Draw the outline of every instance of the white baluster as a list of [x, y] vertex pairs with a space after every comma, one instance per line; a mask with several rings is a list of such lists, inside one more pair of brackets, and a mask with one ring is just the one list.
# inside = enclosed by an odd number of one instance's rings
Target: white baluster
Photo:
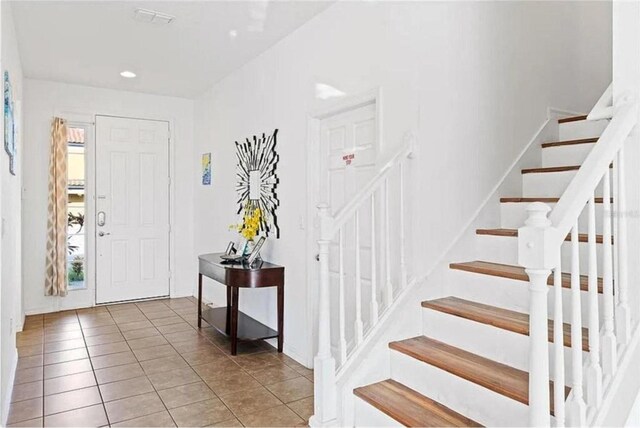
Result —
[[621, 149], [618, 155], [618, 194], [616, 198], [618, 201], [618, 212], [616, 213], [618, 220], [618, 231], [617, 242], [614, 240], [614, 245], [618, 246], [619, 264], [618, 268], [619, 276], [616, 283], [616, 291], [618, 295], [618, 304], [615, 311], [616, 329], [616, 336], [620, 344], [627, 344], [630, 337], [630, 315], [628, 302], [627, 287], [628, 282], [627, 274], [628, 270], [627, 235], [626, 189], [625, 178], [625, 166], [624, 149]]
[[393, 288], [391, 280], [391, 265], [390, 256], [391, 252], [390, 241], [390, 229], [389, 225], [390, 221], [389, 214], [389, 199], [388, 178], [386, 178], [384, 182], [384, 202], [385, 234], [385, 263], [386, 285], [386, 307], [389, 309], [393, 301]]
[[405, 253], [405, 215], [404, 180], [404, 164], [402, 161], [399, 165], [399, 203], [400, 213], [399, 211], [400, 219], [399, 223], [400, 225], [400, 261], [401, 283], [402, 290], [407, 286], [407, 273]]
[[582, 320], [581, 311], [579, 249], [578, 225], [577, 221], [571, 232], [571, 340], [572, 362], [572, 378], [573, 382], [571, 399], [567, 403], [567, 420], [571, 426], [584, 426], [586, 423], [586, 405], [583, 398], [582, 339]]
[[613, 276], [614, 298], [614, 303], [617, 307], [618, 298], [619, 296], [617, 292], [619, 273], [619, 253], [617, 244], [619, 241], [619, 227], [618, 218], [619, 208], [618, 204], [619, 200], [618, 195], [618, 159], [617, 155], [614, 159], [613, 166], [612, 195], [612, 215], [613, 237]]
[[340, 228], [339, 235], [339, 329], [340, 351], [340, 361], [341, 365], [345, 364], [347, 357], [347, 349], [345, 321], [345, 303], [344, 270], [344, 233], [342, 228]]
[[361, 345], [363, 338], [362, 305], [362, 288], [360, 242], [360, 230], [359, 211], [355, 211], [355, 249], [356, 253], [355, 262], [355, 297], [356, 315], [355, 326], [356, 346]]
[[371, 326], [373, 326], [377, 323], [378, 319], [379, 310], [377, 298], [377, 265], [376, 254], [377, 250], [376, 243], [376, 236], [375, 213], [376, 208], [375, 203], [375, 192], [371, 196], [371, 301], [370, 305], [371, 317]]
[[602, 369], [600, 365], [600, 343], [598, 297], [598, 285], [597, 262], [595, 207], [595, 201], [593, 195], [588, 202], [588, 255], [589, 259], [588, 264], [588, 308], [589, 312], [588, 321], [589, 352], [590, 360], [587, 370], [587, 401], [590, 406], [597, 407], [601, 404], [602, 398]]
[[563, 300], [562, 295], [562, 275], [561, 258], [559, 258], [554, 273], [554, 375], [554, 413], [556, 421], [556, 427], [563, 427], [565, 423], [565, 388], [564, 343], [563, 309], [562, 304]]
[[319, 256], [319, 303], [318, 316], [319, 320], [318, 329], [318, 353], [314, 359], [314, 414], [309, 422], [313, 426], [327, 426], [335, 423], [337, 412], [336, 400], [337, 396], [337, 391], [335, 379], [335, 361], [331, 353], [330, 306], [329, 248], [331, 240], [332, 219], [329, 213], [329, 205], [323, 204], [318, 206], [320, 225]]
[[550, 274], [551, 260], [554, 264], [559, 257], [558, 247], [548, 247], [553, 254], [551, 259], [544, 249], [553, 241], [554, 235], [547, 214], [550, 210], [549, 206], [543, 203], [532, 203], [527, 208], [528, 216], [524, 227], [520, 228], [518, 234], [518, 254], [519, 264], [525, 267], [525, 271], [529, 278], [529, 383], [529, 426], [549, 426], [550, 422], [549, 356], [548, 347], [548, 323], [547, 302], [548, 286], [547, 282]]
[[604, 173], [603, 184], [603, 251], [603, 307], [604, 329], [602, 340], [602, 365], [603, 371], [606, 376], [611, 376], [616, 373], [617, 365], [617, 342], [614, 331], [614, 310], [612, 254], [611, 231], [611, 202], [610, 181], [609, 172]]

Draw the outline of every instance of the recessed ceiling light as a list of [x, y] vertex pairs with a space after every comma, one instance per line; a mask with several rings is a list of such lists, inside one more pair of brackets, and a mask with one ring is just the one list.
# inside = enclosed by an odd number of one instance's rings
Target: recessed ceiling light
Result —
[[125, 70], [120, 73], [121, 76], [125, 78], [135, 78], [136, 76], [136, 74], [134, 72]]
[[235, 39], [236, 38], [238, 34], [237, 30], [230, 30], [229, 32], [229, 36], [231, 39]]

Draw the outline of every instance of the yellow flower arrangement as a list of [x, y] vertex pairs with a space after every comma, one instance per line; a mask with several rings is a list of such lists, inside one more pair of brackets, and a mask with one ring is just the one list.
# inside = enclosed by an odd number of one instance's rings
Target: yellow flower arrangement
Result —
[[250, 241], [254, 239], [259, 231], [262, 214], [260, 208], [256, 207], [256, 208], [251, 207], [249, 203], [247, 203], [244, 208], [244, 212], [243, 219], [242, 223], [235, 225], [231, 225], [231, 229], [232, 228], [236, 229], [244, 238]]

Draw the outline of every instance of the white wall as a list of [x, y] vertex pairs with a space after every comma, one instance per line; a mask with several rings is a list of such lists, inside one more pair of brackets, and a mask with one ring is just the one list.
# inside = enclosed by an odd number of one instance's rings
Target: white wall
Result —
[[25, 267], [23, 274], [25, 312], [30, 313], [43, 313], [71, 307], [84, 307], [93, 305], [95, 301], [92, 293], [86, 293], [79, 298], [81, 291], [70, 291], [67, 297], [61, 298], [44, 295], [45, 242], [46, 235], [49, 140], [51, 119], [56, 115], [71, 119], [93, 121], [96, 114], [102, 114], [138, 118], [166, 120], [170, 121], [171, 132], [173, 201], [174, 205], [172, 216], [174, 220], [172, 255], [172, 296], [191, 295], [196, 278], [196, 263], [193, 257], [193, 245], [194, 229], [192, 224], [194, 199], [193, 193], [193, 101], [184, 99], [49, 82], [29, 79], [25, 79], [24, 98], [24, 120], [26, 124], [24, 135], [24, 155], [28, 162], [28, 170], [24, 174], [23, 197], [23, 258]]
[[[23, 169], [22, 162], [24, 158], [20, 125], [18, 121], [17, 147], [18, 155], [17, 172], [15, 176], [9, 173], [8, 156], [4, 149], [4, 126], [0, 126], [1, 137], [0, 150], [0, 210], [2, 219], [1, 246], [2, 261], [1, 265], [0, 324], [0, 353], [1, 357], [0, 390], [1, 421], [5, 420], [10, 390], [13, 379], [13, 370], [16, 364], [15, 331], [22, 326], [21, 273], [21, 201], [20, 192]], [[1, 25], [1, 61], [0, 74], [8, 69], [13, 89], [13, 98], [16, 105], [16, 119], [20, 121], [20, 107], [22, 102], [23, 82], [22, 68], [17, 45], [10, 4], [6, 2], [0, 3]]]
[[[285, 351], [308, 364], [313, 353], [308, 336], [315, 327], [305, 308], [308, 295], [306, 269], [315, 254], [304, 251], [307, 223], [306, 167], [307, 115], [328, 102], [315, 98], [315, 84], [328, 84], [351, 96], [379, 87], [383, 90], [383, 153], [400, 143], [406, 131], [415, 131], [419, 145], [416, 163], [413, 234], [416, 243], [413, 255], [420, 274], [428, 271], [493, 188], [546, 117], [548, 106], [587, 112], [611, 80], [611, 7], [610, 3], [568, 2], [477, 2], [469, 3], [393, 2], [338, 2], [257, 58], [221, 81], [195, 102], [194, 165], [198, 165], [200, 153], [213, 152], [213, 186], [201, 186], [195, 177], [195, 254], [220, 250], [235, 236], [226, 226], [236, 220], [235, 167], [234, 141], [278, 128], [280, 221], [281, 239], [268, 241], [267, 258], [286, 266]], [[241, 295], [241, 309], [261, 320], [275, 326], [275, 292], [271, 290], [249, 290]], [[205, 286], [208, 297], [221, 302], [224, 297], [222, 286]]]

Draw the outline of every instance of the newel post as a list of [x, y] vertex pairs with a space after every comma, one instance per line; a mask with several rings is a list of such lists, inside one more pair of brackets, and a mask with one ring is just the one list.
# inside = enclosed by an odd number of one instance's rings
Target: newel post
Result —
[[543, 203], [538, 202], [530, 204], [527, 209], [528, 217], [524, 226], [519, 229], [518, 238], [518, 256], [519, 264], [524, 267], [529, 277], [529, 312], [530, 316], [529, 379], [529, 426], [550, 426], [549, 371], [547, 295], [548, 291], [547, 281], [552, 269], [559, 259], [560, 247], [556, 239], [557, 231], [552, 226], [550, 221], [547, 217], [551, 207]]
[[330, 305], [329, 249], [331, 240], [332, 220], [327, 203], [318, 206], [319, 220], [319, 271], [318, 352], [314, 360], [314, 414], [310, 420], [310, 426], [321, 426], [336, 425], [336, 412], [337, 394], [335, 378], [335, 361], [331, 353], [330, 318], [331, 320]]

